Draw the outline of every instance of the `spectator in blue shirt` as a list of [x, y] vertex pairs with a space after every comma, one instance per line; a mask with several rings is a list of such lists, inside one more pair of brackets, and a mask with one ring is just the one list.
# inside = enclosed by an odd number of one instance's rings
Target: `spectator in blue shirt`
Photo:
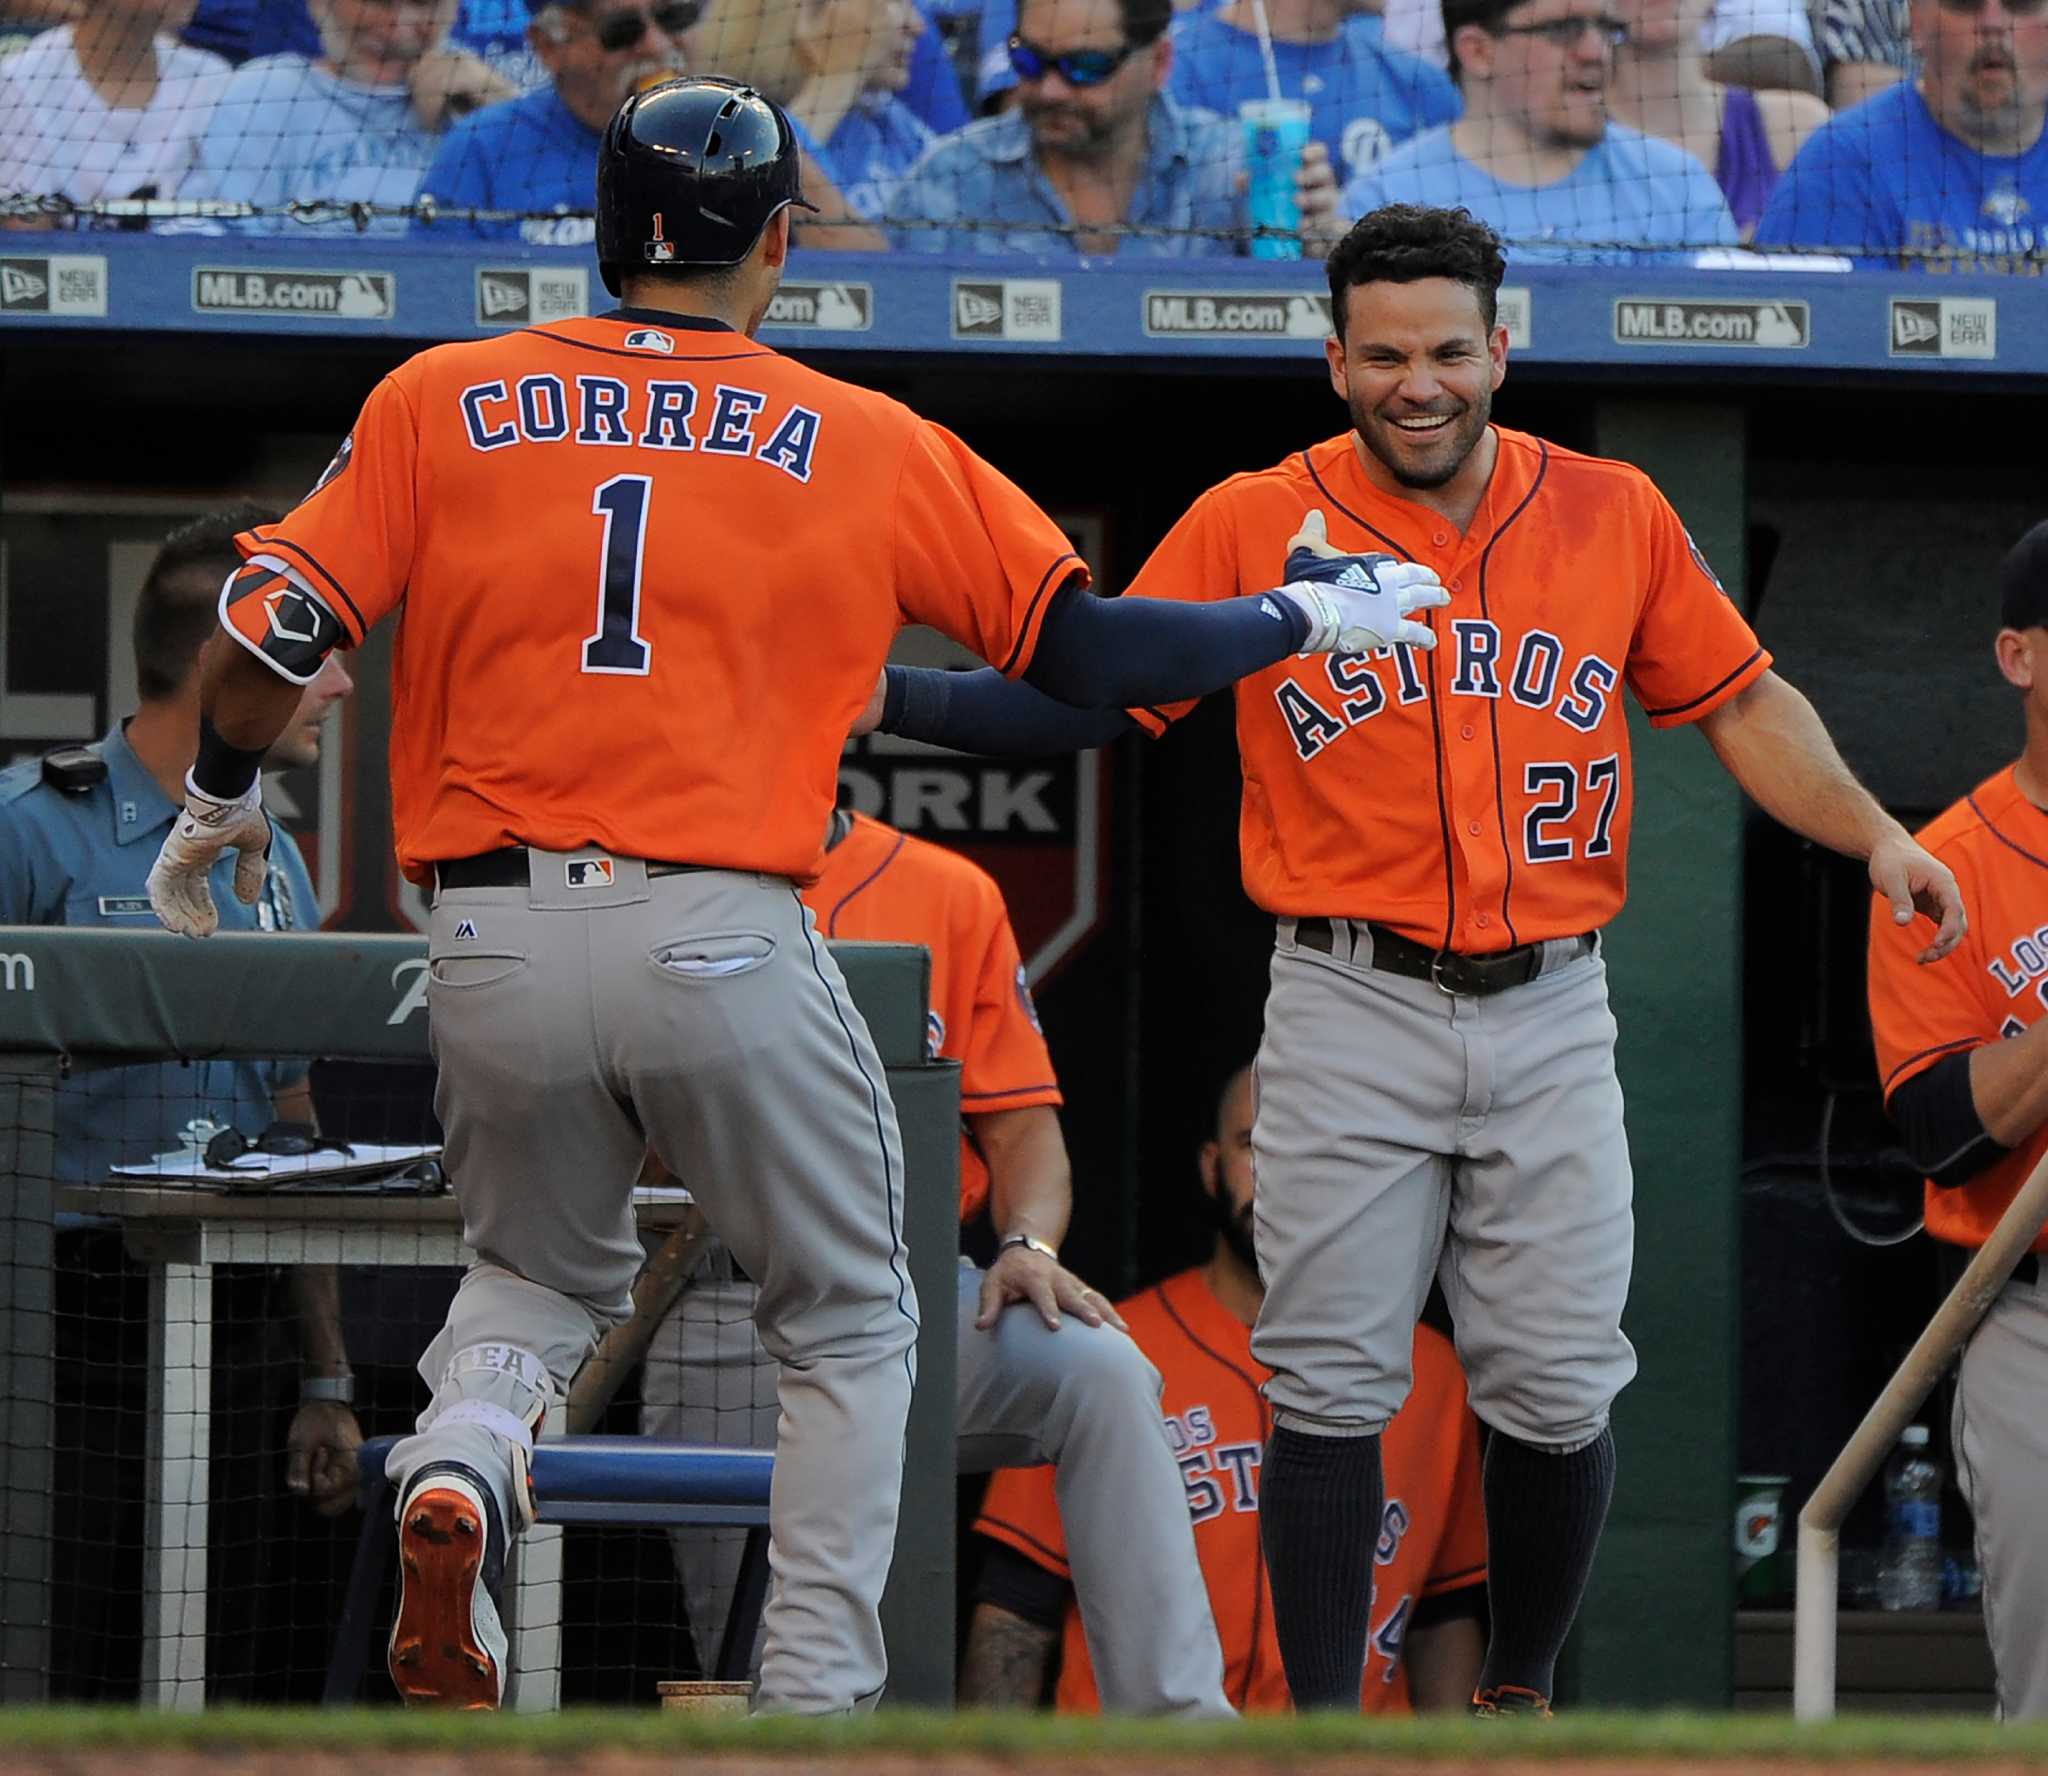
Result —
[[[561, 0], [537, 8], [530, 27], [531, 45], [548, 76], [547, 83], [522, 96], [480, 111], [450, 128], [421, 184], [440, 212], [432, 223], [416, 223], [417, 231], [521, 239], [531, 244], [586, 245], [594, 239], [595, 166], [603, 130], [626, 97], [641, 86], [682, 70], [681, 37], [700, 15], [699, 0]], [[478, 220], [446, 213], [478, 210], [515, 212], [501, 220]]]
[[[1309, 101], [1312, 139], [1325, 144], [1340, 184], [1368, 170], [1387, 150], [1428, 128], [1452, 122], [1461, 111], [1456, 91], [1444, 74], [1417, 57], [1384, 47], [1369, 30], [1351, 29], [1358, 0], [1268, 0], [1265, 8], [1280, 96]], [[1232, 118], [1244, 101], [1269, 97], [1269, 84], [1251, 0], [1228, 0], [1216, 10], [1185, 13], [1173, 27], [1175, 58], [1169, 90], [1178, 102]]]
[[[235, 63], [286, 52], [317, 60], [322, 53], [321, 39], [305, 0], [200, 0], [183, 38], [188, 43], [214, 52]], [[450, 43], [472, 53], [516, 90], [529, 90], [544, 77], [527, 44], [528, 0], [463, 0], [449, 36]]]
[[1608, 101], [1616, 50], [1626, 39], [1626, 27], [1606, 11], [1606, 0], [1443, 0], [1447, 39], [1466, 110], [1459, 122], [1414, 138], [1346, 187], [1341, 208], [1354, 217], [1392, 202], [1468, 210], [1503, 236], [1514, 259], [1629, 263], [1668, 259], [1697, 249], [1737, 245], [1738, 229], [1712, 173], [1683, 149], [1610, 121]]
[[273, 233], [307, 226], [286, 213], [293, 203], [338, 206], [321, 218], [328, 232], [356, 232], [351, 206], [367, 206], [373, 233], [399, 233], [448, 118], [466, 109], [512, 96], [512, 89], [473, 55], [445, 46], [457, 0], [311, 0], [323, 50], [318, 60], [287, 52], [248, 61], [231, 75], [178, 197], [255, 205], [260, 214], [233, 223], [239, 231]]
[[1952, 10], [1934, 0], [1911, 0], [1910, 30], [1919, 68], [1918, 79], [1893, 86], [1819, 128], [1782, 176], [1756, 230], [1757, 244], [1835, 249], [1853, 255], [1865, 266], [2040, 274], [2048, 245], [2048, 140], [2044, 140], [2044, 114], [2048, 114], [2048, 16], [2031, 3], [2018, 10], [2001, 0], [1985, 0], [1970, 10]]
[[[1018, 82], [1016, 105], [939, 140], [909, 174], [892, 208], [899, 245], [915, 251], [956, 253], [1226, 255], [1243, 252], [1247, 219], [1241, 191], [1240, 126], [1208, 112], [1184, 109], [1167, 94], [1173, 59], [1171, 0], [1024, 0], [1010, 51]], [[1334, 236], [1335, 185], [1326, 155], [1311, 145], [1300, 183], [1305, 237]]]

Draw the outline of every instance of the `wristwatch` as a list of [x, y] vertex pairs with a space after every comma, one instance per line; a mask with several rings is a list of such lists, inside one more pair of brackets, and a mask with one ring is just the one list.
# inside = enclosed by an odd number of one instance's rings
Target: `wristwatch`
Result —
[[1023, 1246], [1057, 1263], [1059, 1256], [1057, 1248], [1035, 1236], [1025, 1233], [1015, 1233], [1006, 1236], [1000, 1241], [997, 1250], [998, 1255], [1012, 1247]]
[[302, 1378], [300, 1396], [301, 1403], [330, 1402], [352, 1406], [355, 1398], [354, 1378], [352, 1374], [337, 1376], [321, 1376]]

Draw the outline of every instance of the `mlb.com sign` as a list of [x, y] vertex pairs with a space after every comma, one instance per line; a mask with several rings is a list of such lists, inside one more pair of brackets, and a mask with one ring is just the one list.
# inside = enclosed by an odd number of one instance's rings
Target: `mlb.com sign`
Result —
[[34, 992], [36, 985], [36, 975], [34, 959], [30, 954], [18, 953], [0, 953], [0, 990]]
[[1615, 301], [1614, 334], [1617, 344], [1692, 347], [1731, 347], [1757, 349], [1802, 349], [1811, 344], [1810, 308], [1805, 301], [1709, 301], [1626, 298]]

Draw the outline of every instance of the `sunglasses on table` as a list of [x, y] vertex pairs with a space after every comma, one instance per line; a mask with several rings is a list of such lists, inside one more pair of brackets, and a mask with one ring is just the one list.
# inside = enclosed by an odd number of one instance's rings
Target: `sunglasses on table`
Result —
[[1055, 70], [1068, 86], [1079, 88], [1093, 87], [1106, 82], [1140, 46], [1128, 43], [1115, 49], [1089, 49], [1056, 53], [1030, 43], [1020, 35], [1011, 35], [1006, 48], [1011, 66], [1019, 81], [1035, 81]]
[[636, 47], [645, 39], [650, 21], [672, 38], [693, 27], [703, 15], [703, 0], [664, 0], [663, 4], [649, 7], [646, 12], [620, 10], [604, 14], [593, 23], [592, 30], [601, 48], [611, 53], [619, 53]]
[[249, 1154], [283, 1157], [303, 1156], [318, 1152], [333, 1152], [352, 1157], [354, 1150], [347, 1142], [319, 1135], [308, 1123], [274, 1122], [253, 1138], [232, 1127], [220, 1129], [208, 1141], [204, 1150], [205, 1163], [211, 1168], [226, 1168]]
[[[1584, 35], [1591, 31], [1609, 48], [1623, 47], [1629, 39], [1629, 28], [1623, 20], [1607, 16], [1595, 17], [1570, 17], [1530, 24], [1499, 26], [1494, 33], [1498, 36], [1525, 35], [1541, 37], [1557, 50], [1568, 51], [1575, 49]], [[2043, 0], [2030, 0], [2038, 5]]]

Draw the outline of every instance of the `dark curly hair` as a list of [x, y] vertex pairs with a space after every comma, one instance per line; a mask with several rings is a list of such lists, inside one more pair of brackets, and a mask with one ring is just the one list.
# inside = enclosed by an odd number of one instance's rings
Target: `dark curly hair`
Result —
[[1333, 330], [1340, 341], [1344, 338], [1347, 293], [1352, 287], [1377, 282], [1407, 283], [1429, 278], [1448, 278], [1473, 290], [1489, 333], [1495, 325], [1497, 292], [1506, 270], [1500, 237], [1466, 210], [1391, 204], [1370, 212], [1356, 223], [1328, 256], [1326, 267], [1331, 298]]

